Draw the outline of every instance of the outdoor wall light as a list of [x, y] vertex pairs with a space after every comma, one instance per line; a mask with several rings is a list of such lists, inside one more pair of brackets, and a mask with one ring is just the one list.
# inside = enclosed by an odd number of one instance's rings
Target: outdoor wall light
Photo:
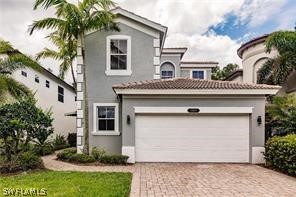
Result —
[[127, 124], [131, 124], [129, 123], [131, 122], [130, 115], [127, 115]]
[[263, 117], [259, 116], [257, 118], [257, 124], [260, 126], [262, 123], [262, 118]]

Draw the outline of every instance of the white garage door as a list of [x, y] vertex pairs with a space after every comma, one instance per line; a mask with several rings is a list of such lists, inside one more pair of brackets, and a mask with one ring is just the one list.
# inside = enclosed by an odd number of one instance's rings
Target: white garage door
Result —
[[141, 162], [249, 162], [249, 119], [248, 115], [232, 116], [215, 116], [209, 115], [197, 116], [175, 115], [136, 115], [136, 128], [135, 132], [136, 140], [136, 161]]

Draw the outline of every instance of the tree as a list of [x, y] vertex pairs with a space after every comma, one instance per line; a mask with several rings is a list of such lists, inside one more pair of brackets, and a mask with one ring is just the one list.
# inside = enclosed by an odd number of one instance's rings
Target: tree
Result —
[[109, 11], [116, 5], [110, 0], [85, 0], [79, 1], [77, 5], [70, 3], [66, 0], [36, 0], [34, 5], [34, 9], [42, 7], [46, 10], [49, 8], [55, 8], [55, 17], [46, 18], [38, 21], [34, 21], [29, 30], [31, 35], [35, 30], [48, 29], [58, 31], [62, 39], [69, 43], [77, 41], [78, 49], [82, 54], [83, 70], [83, 79], [84, 103], [83, 107], [84, 117], [84, 148], [83, 152], [86, 154], [89, 154], [89, 132], [88, 123], [89, 125], [88, 116], [88, 106], [87, 87], [86, 66], [88, 66], [84, 64], [85, 55], [84, 44], [84, 33], [88, 31], [95, 30], [111, 30], [120, 31], [117, 25], [114, 21], [115, 16]]
[[238, 69], [240, 67], [236, 64], [229, 63], [229, 65], [228, 63], [225, 67], [224, 66], [221, 70], [219, 66], [218, 66], [214, 68], [213, 67], [212, 74], [212, 79], [215, 80], [223, 80], [230, 74], [234, 71]]
[[16, 99], [21, 99], [25, 97], [33, 97], [33, 95], [31, 91], [24, 85], [23, 84], [18, 82], [11, 77], [12, 73], [19, 69], [23, 68], [28, 67], [38, 70], [40, 67], [39, 63], [33, 60], [29, 57], [14, 49], [10, 43], [1, 39], [0, 40], [0, 53], [3, 57], [4, 58], [0, 58], [0, 104], [2, 100], [3, 101], [6, 93], [9, 92], [11, 96], [12, 96]]
[[267, 53], [270, 53], [272, 49], [276, 49], [278, 53], [276, 57], [268, 59], [263, 65], [261, 69], [259, 69], [258, 74], [258, 83], [262, 83], [274, 85], [281, 85], [285, 83], [290, 74], [296, 70], [296, 31], [280, 31], [272, 33], [266, 40], [265, 43]]
[[61, 61], [61, 63], [59, 66], [59, 78], [64, 79], [65, 74], [71, 69], [72, 78], [73, 80], [74, 86], [76, 89], [76, 83], [73, 65], [73, 62], [77, 55], [77, 41], [74, 39], [66, 40], [62, 39], [62, 37], [61, 32], [57, 31], [55, 32], [50, 34], [48, 37], [51, 41], [57, 48], [57, 50], [46, 48], [43, 49], [43, 51], [39, 52], [36, 57], [37, 61], [38, 60], [42, 58], [50, 58]]

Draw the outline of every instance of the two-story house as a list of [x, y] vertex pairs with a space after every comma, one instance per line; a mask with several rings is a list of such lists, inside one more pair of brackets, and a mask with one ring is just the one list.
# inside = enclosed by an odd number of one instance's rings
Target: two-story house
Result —
[[[263, 161], [264, 137], [265, 95], [274, 94], [279, 90], [279, 86], [272, 86], [210, 80], [211, 68], [217, 65], [217, 62], [185, 62], [181, 60], [187, 48], [164, 48], [167, 31], [167, 27], [118, 7], [111, 11], [117, 16], [116, 20], [121, 30], [120, 32], [100, 31], [87, 32], [84, 38], [85, 48], [85, 62], [82, 62], [82, 58], [78, 56], [77, 79], [77, 139], [78, 151], [83, 150], [84, 138], [83, 126], [84, 120], [83, 110], [84, 106], [83, 96], [85, 93], [88, 100], [89, 140], [90, 148], [95, 147], [106, 149], [109, 153], [128, 155], [130, 163], [139, 162], [234, 162], [257, 163]], [[86, 64], [86, 81], [83, 80], [83, 64]], [[87, 91], [83, 90], [83, 83], [86, 83]], [[81, 55], [81, 49], [78, 47], [78, 54]]]

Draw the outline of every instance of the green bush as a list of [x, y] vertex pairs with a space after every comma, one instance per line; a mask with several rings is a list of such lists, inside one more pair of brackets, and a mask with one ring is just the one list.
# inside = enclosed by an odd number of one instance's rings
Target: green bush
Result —
[[296, 176], [296, 136], [294, 133], [293, 135], [289, 135], [282, 137], [277, 136], [270, 138], [267, 142], [265, 146], [265, 153], [266, 165], [279, 170], [288, 174]]
[[95, 158], [89, 155], [83, 154], [77, 154], [75, 148], [69, 148], [67, 149], [66, 149], [57, 154], [57, 158], [63, 161], [73, 162], [80, 163], [90, 163], [95, 162]]
[[69, 145], [66, 140], [64, 136], [62, 135], [57, 134], [53, 141], [53, 146], [54, 150], [59, 150], [64, 149], [69, 147]]
[[75, 133], [69, 133], [67, 139], [68, 143], [70, 146], [71, 147], [76, 147], [77, 139], [77, 134]]
[[54, 148], [51, 143], [46, 143], [41, 145], [39, 144], [34, 144], [34, 146], [32, 150], [35, 154], [42, 156], [47, 155], [54, 153]]
[[129, 157], [124, 155], [105, 155], [101, 157], [100, 161], [101, 163], [110, 164], [126, 164]]
[[100, 161], [102, 157], [106, 155], [106, 151], [103, 149], [97, 149], [95, 146], [92, 150], [92, 151], [91, 155], [98, 161]]
[[22, 168], [23, 170], [27, 170], [41, 168], [43, 167], [41, 157], [37, 155], [34, 153], [30, 151], [26, 151], [28, 152], [21, 153], [19, 157], [19, 164]]

